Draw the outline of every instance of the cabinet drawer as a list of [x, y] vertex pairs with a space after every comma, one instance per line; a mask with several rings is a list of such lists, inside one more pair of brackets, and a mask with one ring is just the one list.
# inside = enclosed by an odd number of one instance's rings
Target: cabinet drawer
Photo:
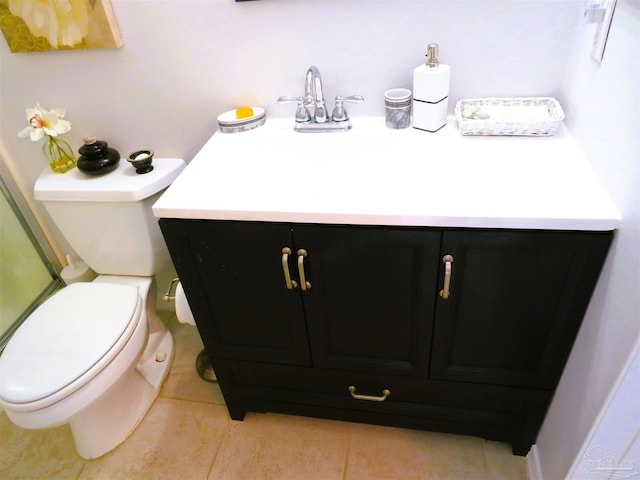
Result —
[[[216, 365], [216, 371], [222, 367], [226, 372], [227, 381], [225, 387], [231, 388], [233, 395], [251, 408], [252, 403], [259, 404], [259, 400], [284, 402], [415, 417], [517, 428], [529, 428], [541, 422], [551, 397], [550, 392], [429, 380], [423, 379], [300, 367], [294, 367], [235, 361], [225, 361], [223, 366]], [[355, 387], [354, 395], [365, 397], [354, 398], [348, 387]], [[390, 392], [385, 396], [385, 389]]]

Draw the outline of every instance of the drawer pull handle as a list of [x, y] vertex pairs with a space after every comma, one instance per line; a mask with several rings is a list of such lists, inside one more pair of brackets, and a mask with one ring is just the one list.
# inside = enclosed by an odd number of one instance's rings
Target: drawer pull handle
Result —
[[445, 269], [444, 284], [443, 288], [439, 293], [441, 297], [445, 300], [449, 298], [450, 294], [450, 285], [452, 269], [452, 264], [455, 258], [451, 255], [446, 255], [441, 259], [445, 264]]
[[291, 280], [288, 263], [288, 258], [292, 251], [289, 247], [283, 247], [282, 250], [282, 266], [286, 285], [287, 289], [291, 290], [297, 288], [297, 283], [295, 280]]
[[354, 399], [361, 400], [381, 402], [386, 400], [391, 393], [389, 389], [384, 389], [382, 392], [382, 396], [375, 396], [356, 394], [356, 386], [349, 386], [348, 389], [351, 395]]
[[309, 290], [311, 287], [311, 283], [306, 280], [305, 276], [304, 259], [307, 255], [307, 251], [303, 249], [299, 249], [297, 252], [298, 258], [298, 266], [299, 278], [302, 290], [305, 291]]

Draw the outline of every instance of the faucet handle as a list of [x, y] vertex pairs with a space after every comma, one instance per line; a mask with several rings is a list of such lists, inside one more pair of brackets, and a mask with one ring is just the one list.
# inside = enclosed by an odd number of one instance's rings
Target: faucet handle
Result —
[[354, 95], [345, 97], [338, 95], [335, 98], [335, 106], [332, 114], [332, 118], [334, 122], [338, 122], [347, 121], [349, 118], [347, 113], [343, 106], [343, 102], [362, 103], [365, 98], [359, 95]]
[[336, 101], [339, 100], [347, 102], [357, 103], [361, 103], [364, 102], [364, 97], [360, 95], [355, 95], [344, 97], [343, 97], [339, 95], [337, 96], [336, 97]]
[[306, 107], [306, 103], [307, 97], [301, 96], [297, 97], [287, 96], [282, 96], [278, 98], [278, 103], [297, 103], [297, 108], [296, 112], [295, 117], [296, 122], [302, 123], [309, 122], [311, 119], [310, 113]]

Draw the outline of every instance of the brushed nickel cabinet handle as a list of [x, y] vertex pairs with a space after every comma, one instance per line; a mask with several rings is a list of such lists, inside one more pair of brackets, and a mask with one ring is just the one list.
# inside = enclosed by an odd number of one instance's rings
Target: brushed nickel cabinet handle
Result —
[[352, 385], [348, 387], [349, 392], [354, 399], [361, 400], [381, 402], [386, 400], [391, 393], [389, 389], [384, 389], [382, 392], [382, 396], [373, 396], [357, 394], [356, 391], [356, 387]]
[[444, 284], [443, 288], [439, 293], [441, 297], [445, 300], [449, 298], [450, 294], [450, 285], [452, 269], [452, 264], [455, 258], [451, 255], [446, 255], [441, 259], [445, 264], [445, 269]]
[[307, 251], [303, 249], [299, 249], [297, 252], [298, 258], [298, 268], [300, 284], [303, 291], [308, 291], [311, 287], [311, 283], [307, 281], [306, 282], [304, 264], [304, 259], [307, 255]]
[[289, 247], [283, 247], [281, 253], [282, 251], [282, 264], [283, 272], [287, 289], [291, 290], [297, 288], [297, 283], [295, 280], [291, 280], [288, 262], [288, 258], [292, 251]]

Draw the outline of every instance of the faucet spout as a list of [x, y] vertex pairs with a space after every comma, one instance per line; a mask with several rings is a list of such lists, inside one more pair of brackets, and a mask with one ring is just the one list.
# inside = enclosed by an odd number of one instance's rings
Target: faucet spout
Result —
[[309, 101], [314, 103], [314, 112], [313, 116], [315, 121], [318, 123], [322, 123], [326, 122], [328, 118], [323, 91], [321, 75], [319, 69], [315, 66], [310, 66], [307, 71], [305, 78], [305, 100]]

